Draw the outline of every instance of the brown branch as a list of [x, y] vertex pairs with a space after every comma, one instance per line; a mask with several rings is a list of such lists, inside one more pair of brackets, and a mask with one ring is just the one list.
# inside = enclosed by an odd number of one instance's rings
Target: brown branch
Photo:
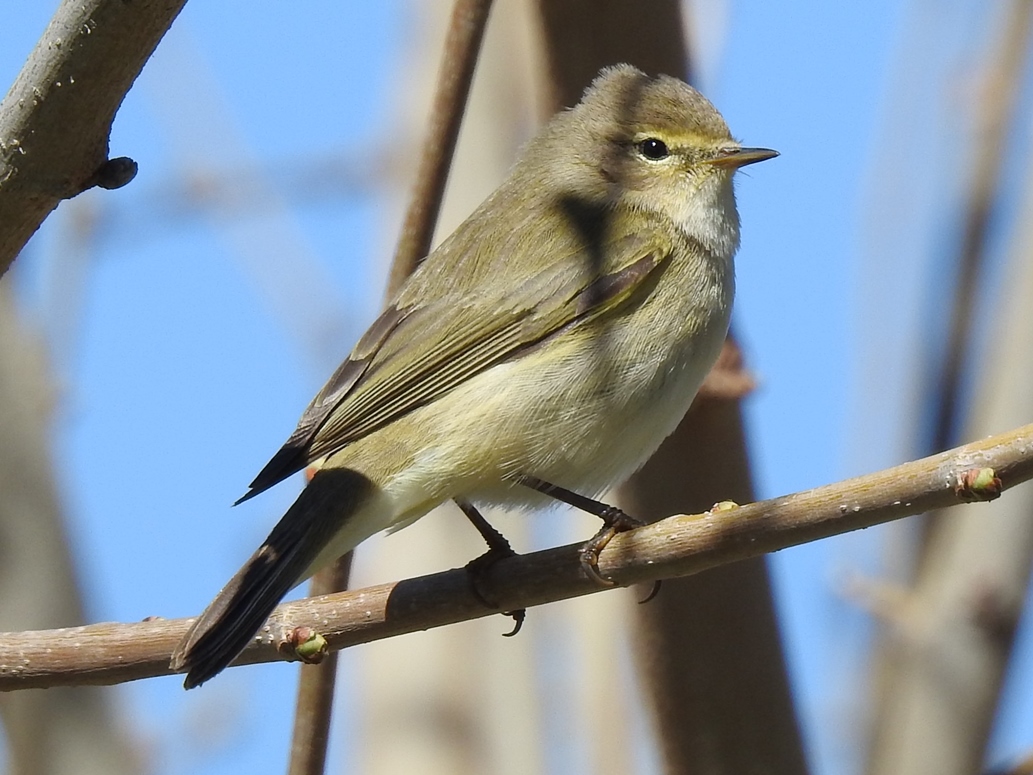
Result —
[[[302, 666], [297, 696], [288, 775], [319, 775], [324, 772], [338, 660], [338, 652], [330, 652], [319, 664], [306, 664]], [[310, 587], [310, 596], [315, 597], [341, 591], [347, 588], [353, 554], [349, 552], [313, 577]]]
[[[966, 501], [992, 498], [1033, 476], [1033, 424], [950, 451], [843, 482], [748, 505], [696, 515], [677, 515], [616, 537], [600, 558], [600, 571], [623, 585], [694, 574], [706, 569]], [[292, 602], [280, 606], [236, 664], [246, 664], [284, 659], [277, 649], [285, 633], [304, 626], [318, 630], [333, 650], [493, 614], [471, 592], [466, 571], [459, 569], [355, 591]], [[0, 634], [0, 690], [87, 684], [111, 684], [170, 673], [169, 656], [192, 620], [156, 620], [132, 624], [107, 623], [57, 630]], [[581, 571], [576, 544], [503, 560], [491, 568], [489, 580], [502, 611], [534, 606], [600, 591]]]
[[473, 76], [479, 50], [491, 5], [491, 0], [456, 0], [447, 34], [438, 85], [432, 108], [429, 130], [417, 172], [416, 182], [388, 279], [387, 295], [390, 300], [429, 251]]
[[[808, 770], [788, 677], [766, 558], [757, 557], [666, 582], [660, 596], [650, 605], [634, 606], [636, 616], [632, 632], [639, 675], [650, 700], [651, 718], [667, 773], [743, 773], [765, 771], [788, 775], [804, 775]], [[644, 467], [618, 489], [620, 507], [648, 522], [679, 509], [702, 510], [722, 498], [745, 502], [755, 499], [740, 401], [698, 395], [685, 418]], [[707, 471], [706, 476], [687, 476], [685, 471]]]
[[682, 4], [674, 0], [654, 0], [647, 5], [610, 0], [538, 0], [537, 6], [542, 22], [546, 46], [547, 85], [550, 91], [546, 96], [550, 111], [559, 106], [572, 106], [580, 100], [583, 90], [596, 76], [602, 66], [628, 62], [651, 74], [664, 73], [688, 77], [688, 54], [681, 15]]
[[28, 240], [59, 202], [95, 185], [113, 189], [128, 182], [135, 173], [135, 163], [127, 159], [108, 160], [108, 138], [115, 113], [150, 55], [183, 6], [186, 0], [64, 0], [0, 106], [0, 276], [5, 272]]

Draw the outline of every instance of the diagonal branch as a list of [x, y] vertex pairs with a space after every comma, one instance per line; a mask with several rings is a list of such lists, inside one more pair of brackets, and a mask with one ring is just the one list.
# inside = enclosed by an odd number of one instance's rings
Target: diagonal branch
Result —
[[[967, 501], [995, 499], [1003, 490], [1033, 478], [1033, 424], [1009, 432], [876, 473], [782, 497], [698, 515], [677, 515], [614, 538], [600, 559], [600, 571], [622, 585], [690, 575], [713, 567]], [[281, 605], [236, 664], [283, 660], [276, 647], [298, 626], [319, 630], [332, 650], [494, 614], [473, 595], [464, 569]], [[109, 623], [57, 630], [0, 634], [0, 690], [88, 684], [111, 684], [170, 673], [169, 655], [190, 624], [188, 619], [122, 624]], [[491, 568], [489, 581], [502, 610], [534, 606], [601, 591], [581, 571], [576, 544], [499, 561]]]
[[59, 202], [93, 186], [116, 188], [127, 183], [135, 173], [135, 163], [128, 159], [108, 160], [108, 138], [116, 111], [158, 43], [183, 6], [186, 0], [64, 0], [0, 106], [0, 276], [4, 273], [31, 236]]

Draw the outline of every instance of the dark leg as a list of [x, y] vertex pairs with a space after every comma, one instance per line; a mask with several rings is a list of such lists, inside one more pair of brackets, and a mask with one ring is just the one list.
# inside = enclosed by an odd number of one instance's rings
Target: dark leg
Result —
[[496, 554], [498, 559], [517, 555], [506, 538], [488, 522], [470, 502], [464, 499], [455, 499], [456, 503], [485, 541], [489, 548], [489, 553]]
[[[489, 547], [486, 553], [468, 563], [466, 569], [470, 577], [472, 593], [485, 605], [490, 608], [498, 608], [497, 604], [492, 602], [486, 597], [481, 588], [481, 581], [488, 568], [499, 560], [516, 555], [507, 539], [487, 521], [469, 501], [456, 498], [455, 502], [478, 531]], [[503, 611], [504, 615], [512, 617], [514, 621], [514, 630], [504, 634], [507, 638], [516, 635], [521, 629], [526, 613], [526, 608], [513, 611]]]
[[[644, 523], [619, 509], [534, 477], [521, 476], [517, 481], [521, 484], [602, 519], [603, 526], [596, 535], [581, 547], [579, 558], [585, 574], [602, 586], [613, 586], [614, 582], [603, 577], [598, 570], [598, 559], [600, 553], [617, 533], [624, 532], [642, 526]], [[655, 585], [653, 590], [644, 602], [653, 598], [659, 586]]]

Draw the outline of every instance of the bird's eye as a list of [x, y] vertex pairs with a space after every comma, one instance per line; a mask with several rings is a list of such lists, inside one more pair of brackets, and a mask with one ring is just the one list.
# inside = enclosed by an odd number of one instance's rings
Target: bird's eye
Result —
[[669, 150], [666, 144], [662, 140], [655, 138], [648, 138], [638, 143], [638, 149], [642, 156], [649, 160], [655, 161], [666, 158], [669, 154]]

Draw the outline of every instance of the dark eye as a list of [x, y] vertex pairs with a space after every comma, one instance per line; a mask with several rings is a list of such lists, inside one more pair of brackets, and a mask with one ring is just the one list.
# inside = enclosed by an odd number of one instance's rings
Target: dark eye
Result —
[[648, 138], [638, 143], [638, 149], [642, 156], [650, 160], [659, 160], [665, 158], [670, 154], [667, 146], [663, 141], [656, 138]]

